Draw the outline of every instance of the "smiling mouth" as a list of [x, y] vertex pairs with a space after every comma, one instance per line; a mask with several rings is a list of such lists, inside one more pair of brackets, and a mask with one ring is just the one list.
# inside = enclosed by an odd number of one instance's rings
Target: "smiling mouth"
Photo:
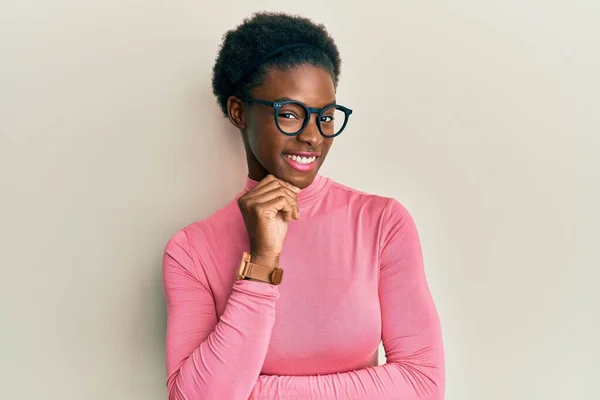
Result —
[[284, 154], [284, 157], [293, 160], [293, 161], [302, 165], [308, 165], [314, 163], [318, 157], [319, 156], [311, 156], [309, 157], [296, 155]]
[[303, 155], [295, 154], [290, 154], [284, 153], [283, 156], [289, 166], [296, 170], [300, 172], [308, 172], [314, 169], [317, 165], [316, 161], [321, 156], [315, 153]]

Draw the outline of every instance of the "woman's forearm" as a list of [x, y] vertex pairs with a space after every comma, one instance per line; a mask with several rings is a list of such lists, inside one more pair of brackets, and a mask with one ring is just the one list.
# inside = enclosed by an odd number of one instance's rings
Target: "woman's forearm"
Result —
[[244, 280], [235, 282], [226, 307], [218, 322], [213, 298], [208, 286], [195, 269], [185, 235], [177, 235], [168, 243], [164, 258], [163, 276], [167, 301], [167, 329], [166, 348], [169, 400], [210, 399], [248, 399], [258, 377], [266, 355], [275, 319], [275, 303], [279, 296], [277, 287], [269, 284]]

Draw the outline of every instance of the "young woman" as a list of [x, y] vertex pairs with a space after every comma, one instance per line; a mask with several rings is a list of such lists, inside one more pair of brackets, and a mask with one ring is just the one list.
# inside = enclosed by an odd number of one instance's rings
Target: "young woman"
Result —
[[[341, 62], [337, 47], [325, 28], [304, 18], [275, 13], [257, 13], [226, 34], [214, 67], [213, 89], [222, 112], [241, 133], [246, 152], [248, 171], [247, 185], [229, 204], [202, 221], [193, 223], [176, 233], [166, 245], [163, 274], [168, 316], [166, 350], [169, 400], [224, 399], [401, 399], [443, 400], [445, 375], [440, 323], [424, 274], [420, 244], [412, 217], [398, 201], [349, 188], [318, 174], [332, 144], [349, 123], [352, 110], [338, 103], [336, 92]], [[379, 366], [377, 350], [383, 340], [387, 363]]]

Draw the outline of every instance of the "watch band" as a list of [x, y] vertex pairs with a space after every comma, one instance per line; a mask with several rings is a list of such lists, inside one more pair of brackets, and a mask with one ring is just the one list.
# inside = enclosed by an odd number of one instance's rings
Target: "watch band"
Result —
[[243, 279], [250, 278], [275, 285], [279, 285], [282, 281], [283, 273], [283, 269], [279, 268], [272, 268], [250, 262], [251, 256], [249, 252], [244, 252], [240, 266], [237, 273], [236, 279], [240, 280]]

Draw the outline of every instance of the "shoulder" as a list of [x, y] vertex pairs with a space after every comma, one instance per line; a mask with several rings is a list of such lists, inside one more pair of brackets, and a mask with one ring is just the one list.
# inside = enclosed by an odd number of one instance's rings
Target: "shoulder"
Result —
[[415, 223], [410, 213], [407, 209], [398, 199], [370, 193], [350, 187], [340, 183], [332, 181], [331, 188], [331, 193], [334, 198], [339, 199], [348, 212], [360, 221], [360, 225], [364, 228], [370, 227], [372, 229], [376, 230], [380, 241], [385, 244], [393, 237], [403, 236], [408, 237], [416, 235], [416, 228]]
[[400, 201], [392, 197], [388, 197], [375, 194], [356, 189], [332, 180], [331, 181], [331, 193], [335, 196], [343, 197], [349, 205], [357, 205], [363, 208], [371, 214], [377, 214], [383, 217], [389, 216], [398, 217], [409, 214], [407, 210]]
[[239, 229], [241, 223], [243, 228], [243, 220], [237, 204], [237, 199], [234, 199], [221, 208], [217, 210], [207, 217], [200, 220], [194, 221], [183, 227], [170, 237], [165, 247], [166, 251], [179, 248], [187, 249], [191, 256], [202, 251], [203, 248], [209, 246], [220, 238], [235, 236]]

